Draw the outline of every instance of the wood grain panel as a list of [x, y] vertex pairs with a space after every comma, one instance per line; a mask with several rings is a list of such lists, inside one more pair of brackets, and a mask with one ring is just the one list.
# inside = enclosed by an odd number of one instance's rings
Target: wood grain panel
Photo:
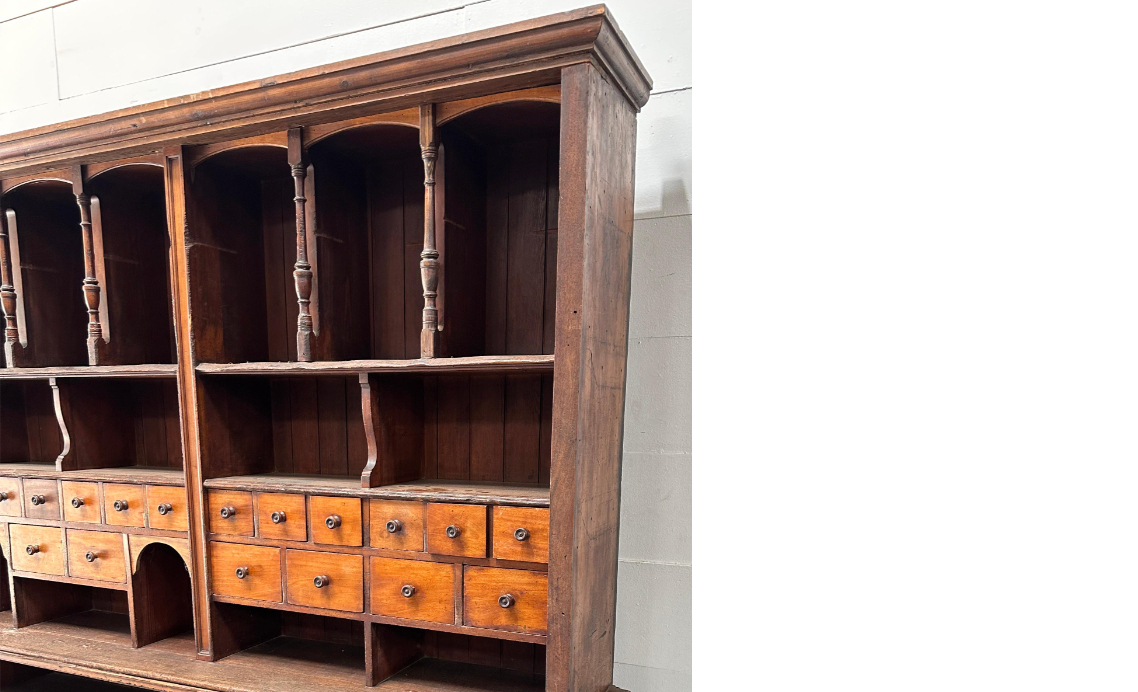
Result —
[[[286, 550], [287, 597], [289, 604], [353, 612], [363, 612], [363, 556], [296, 550]], [[317, 586], [317, 578], [321, 585]]]
[[[263, 538], [294, 541], [307, 541], [308, 533], [304, 495], [276, 493], [256, 493], [257, 535]], [[273, 514], [277, 514], [278, 521], [273, 521]]]
[[[403, 501], [371, 500], [369, 504], [370, 518], [370, 543], [372, 547], [394, 550], [422, 552], [425, 548], [424, 520], [425, 504], [421, 502]], [[388, 522], [397, 522], [389, 527]]]
[[[370, 561], [371, 601], [371, 612], [378, 615], [442, 623], [455, 623], [455, 598], [456, 570], [461, 569], [461, 565], [372, 557]], [[410, 586], [409, 595], [402, 590]]]
[[[230, 596], [270, 602], [282, 602], [281, 562], [281, 549], [273, 547], [242, 545], [219, 542], [210, 542], [210, 573], [212, 593], [223, 596]], [[244, 576], [238, 577], [238, 569], [243, 570]]]
[[19, 517], [22, 515], [22, 499], [21, 484], [19, 478], [3, 477], [0, 480], [0, 516]]
[[102, 504], [98, 483], [63, 481], [61, 498], [65, 520], [70, 522], [89, 523], [102, 523]]
[[175, 486], [146, 486], [148, 526], [152, 528], [179, 531], [186, 531], [188, 527], [188, 517], [186, 493], [186, 488]]
[[122, 534], [96, 531], [88, 531], [69, 529], [67, 533], [67, 546], [68, 564], [70, 576], [108, 582], [126, 583], [126, 560]]
[[492, 508], [492, 553], [494, 558], [504, 560], [547, 563], [549, 551], [549, 509], [496, 506]]
[[[144, 486], [120, 484], [103, 484], [104, 515], [107, 524], [112, 525], [142, 527], [146, 526], [146, 508]], [[120, 503], [117, 510], [115, 506], [116, 502]]]
[[56, 480], [40, 479], [24, 479], [24, 489], [25, 517], [39, 519], [60, 520], [61, 514], [58, 484]]
[[[217, 534], [248, 536], [254, 536], [254, 518], [252, 498], [252, 494], [248, 492], [210, 490], [207, 497], [207, 509], [210, 532]], [[222, 517], [223, 508], [228, 516]]]
[[[312, 496], [309, 504], [310, 523], [313, 543], [321, 544], [351, 546], [362, 546], [362, 506], [359, 498]], [[331, 529], [326, 522], [333, 517], [339, 517], [339, 526]]]
[[[472, 626], [539, 634], [544, 634], [547, 629], [547, 573], [522, 570], [476, 567], [466, 567], [464, 573], [464, 592], [463, 596], [464, 612], [463, 623]], [[510, 596], [511, 602], [504, 608], [499, 599], [504, 596]]]
[[13, 524], [9, 526], [12, 550], [12, 568], [18, 571], [26, 571], [44, 574], [65, 575], [66, 571], [62, 529], [55, 527], [44, 527]]
[[[470, 505], [430, 503], [427, 506], [427, 551], [431, 553], [469, 557], [487, 557], [487, 507], [482, 505]], [[447, 535], [447, 529], [450, 525], [458, 529], [458, 535], [453, 538]]]

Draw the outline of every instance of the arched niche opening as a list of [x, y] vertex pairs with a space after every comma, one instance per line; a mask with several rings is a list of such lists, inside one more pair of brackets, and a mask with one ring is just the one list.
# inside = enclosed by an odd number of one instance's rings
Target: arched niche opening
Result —
[[132, 644], [135, 648], [143, 647], [161, 640], [192, 631], [193, 625], [191, 580], [188, 568], [181, 554], [172, 546], [158, 542], [153, 542], [142, 548], [135, 561], [131, 583], [133, 607]]
[[85, 273], [79, 209], [70, 182], [52, 179], [31, 181], [8, 190], [0, 200], [6, 222], [15, 289], [18, 297], [17, 312], [20, 334], [19, 360], [15, 365], [33, 367], [86, 365], [88, 361], [86, 342], [87, 314], [82, 290]]

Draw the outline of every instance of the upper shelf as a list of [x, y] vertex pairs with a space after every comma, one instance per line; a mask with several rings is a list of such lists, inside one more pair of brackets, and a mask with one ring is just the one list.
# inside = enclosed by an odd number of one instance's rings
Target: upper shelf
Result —
[[504, 355], [402, 360], [365, 360], [298, 362], [259, 362], [226, 364], [203, 363], [196, 366], [197, 371], [204, 374], [250, 375], [320, 375], [362, 373], [366, 372], [383, 373], [495, 374], [521, 372], [552, 373], [554, 365], [554, 354], [544, 355]]
[[269, 473], [208, 479], [204, 482], [205, 488], [290, 493], [304, 492], [331, 495], [393, 500], [413, 500], [454, 503], [499, 504], [539, 507], [548, 507], [550, 503], [550, 489], [546, 486], [509, 484], [459, 480], [422, 480], [370, 488], [361, 488], [358, 477], [294, 474]]
[[33, 379], [87, 377], [96, 377], [109, 378], [113, 377], [136, 378], [175, 378], [177, 373], [177, 364], [147, 364], [143, 365], [42, 367], [38, 368], [0, 368], [0, 379]]
[[29, 478], [61, 479], [70, 481], [146, 483], [164, 485], [184, 485], [184, 475], [182, 469], [177, 468], [146, 466], [128, 466], [68, 471], [58, 471], [54, 464], [30, 463], [1, 463], [0, 468], [0, 476], [15, 476]]

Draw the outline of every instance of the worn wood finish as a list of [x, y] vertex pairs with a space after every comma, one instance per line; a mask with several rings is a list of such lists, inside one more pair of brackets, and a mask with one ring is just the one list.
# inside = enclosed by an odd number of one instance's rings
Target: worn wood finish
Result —
[[545, 509], [510, 507], [499, 506], [491, 508], [492, 542], [492, 554], [496, 559], [530, 562], [548, 563], [549, 550], [549, 511]]
[[145, 364], [141, 365], [92, 366], [29, 368], [20, 368], [0, 371], [0, 380], [23, 380], [57, 378], [90, 377], [109, 378], [116, 377], [139, 378], [175, 378], [177, 373], [177, 364]]
[[494, 505], [503, 504], [525, 506], [547, 507], [549, 503], [549, 489], [545, 487], [500, 484], [488, 482], [425, 480], [371, 488], [361, 488], [357, 479], [314, 475], [273, 473], [214, 478], [205, 482], [207, 488], [276, 492], [310, 492], [326, 495], [398, 500], [429, 501], [448, 503]]
[[287, 602], [297, 605], [352, 612], [363, 612], [363, 588], [364, 558], [359, 556], [300, 550], [285, 550], [287, 582]]
[[100, 485], [96, 483], [63, 481], [61, 485], [61, 495], [64, 517], [67, 522], [90, 523], [102, 523], [102, 498], [100, 492]]
[[455, 604], [456, 588], [456, 570], [461, 570], [461, 566], [441, 563], [402, 560], [370, 557], [371, 610], [374, 614], [403, 619], [457, 624]]
[[256, 533], [261, 538], [305, 542], [308, 538], [308, 530], [305, 495], [295, 494], [272, 493], [255, 493], [254, 498], [256, 509]]
[[146, 486], [146, 501], [148, 526], [152, 528], [176, 531], [187, 531], [189, 523], [186, 500], [186, 492], [184, 488], [171, 486]]
[[370, 515], [370, 543], [372, 547], [393, 550], [419, 552], [425, 551], [425, 506], [424, 502], [379, 500], [372, 500], [368, 503]]
[[427, 549], [429, 553], [475, 557], [487, 557], [487, 510], [486, 506], [428, 503], [426, 513]]
[[167, 379], [134, 380], [123, 378], [102, 379], [81, 378], [58, 380], [59, 418], [70, 445], [60, 455], [58, 463], [61, 471], [66, 471], [130, 465], [181, 468], [183, 464], [176, 381]]
[[35, 519], [44, 519], [57, 520], [61, 518], [61, 511], [59, 499], [59, 487], [57, 482], [52, 480], [32, 479], [25, 479], [24, 484], [24, 516]]
[[[130, 592], [132, 619], [132, 646], [136, 648], [147, 646], [185, 632], [192, 632], [193, 624], [192, 590], [188, 564], [179, 550], [161, 543], [152, 543], [141, 549], [130, 580]], [[131, 550], [135, 546], [132, 539]]]
[[122, 484], [103, 484], [103, 512], [107, 525], [142, 527], [146, 526], [146, 505], [145, 490], [142, 486]]
[[18, 478], [6, 477], [0, 477], [0, 516], [13, 517], [18, 517], [22, 515], [22, 502], [23, 494], [21, 488], [21, 483]]
[[208, 525], [211, 533], [224, 535], [254, 536], [254, 516], [252, 494], [247, 492], [236, 492], [211, 490], [208, 494]]
[[63, 532], [61, 528], [17, 525], [9, 525], [12, 549], [11, 566], [14, 570], [41, 574], [66, 575], [66, 557], [63, 544]]
[[127, 561], [122, 534], [105, 532], [67, 529], [67, 549], [68, 571], [70, 576], [93, 580], [126, 583]]
[[361, 500], [353, 498], [314, 496], [309, 498], [309, 522], [313, 542], [319, 544], [351, 546], [362, 546], [362, 530], [363, 518]]
[[477, 567], [466, 567], [464, 571], [463, 622], [473, 626], [544, 634], [547, 629], [547, 574], [543, 572]]
[[210, 542], [210, 580], [213, 592], [220, 595], [233, 596], [259, 601], [282, 602], [281, 561], [281, 550], [277, 548], [243, 545], [219, 542]]
[[[501, 372], [553, 372], [554, 355], [543, 355], [505, 355], [403, 360], [352, 360], [306, 363], [281, 363], [277, 362], [220, 364], [216, 363], [202, 363], [197, 366], [197, 371], [206, 374], [250, 375], [274, 374], [301, 375], [306, 374], [319, 375], [333, 373], [381, 373], [396, 372], [415, 373], [444, 372], [458, 374], [489, 374]], [[0, 378], [6, 377], [6, 373], [0, 372]]]

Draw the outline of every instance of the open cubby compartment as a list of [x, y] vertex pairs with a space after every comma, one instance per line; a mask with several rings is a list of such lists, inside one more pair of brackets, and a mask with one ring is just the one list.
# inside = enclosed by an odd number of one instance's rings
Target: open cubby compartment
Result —
[[156, 378], [58, 378], [60, 408], [64, 430], [70, 441], [67, 452], [61, 457], [58, 470], [65, 471], [119, 467], [152, 467], [174, 471], [184, 469], [176, 378], [170, 377]]
[[38, 379], [0, 381], [0, 463], [7, 464], [27, 463], [56, 465], [58, 458], [64, 449], [64, 441], [54, 405], [53, 389], [48, 380]]
[[382, 684], [385, 680], [392, 690], [422, 692], [445, 689], [465, 689], [508, 692], [541, 692], [545, 691], [546, 645], [464, 634], [422, 630], [371, 622], [368, 641], [370, 664], [368, 668], [369, 684]]
[[298, 307], [293, 275], [296, 258], [296, 236], [293, 183], [286, 148], [272, 144], [254, 144], [205, 153], [193, 163], [187, 211], [186, 245], [189, 265], [189, 295], [194, 316], [192, 335], [199, 362], [236, 363], [258, 361], [295, 361]]
[[322, 376], [270, 377], [242, 376], [199, 376], [199, 391], [202, 395], [203, 429], [203, 475], [204, 479], [269, 473], [316, 475], [358, 482], [368, 457], [368, 448], [362, 416], [360, 389], [357, 376]]
[[10, 579], [13, 590], [12, 596], [16, 628], [27, 627], [50, 621], [62, 621], [79, 628], [123, 634], [131, 632], [130, 601], [127, 591], [123, 588], [106, 588], [46, 579], [15, 576]]
[[[96, 276], [102, 289], [100, 319], [103, 341], [99, 346], [98, 365], [176, 363], [173, 329], [173, 308], [169, 266], [169, 235], [167, 229], [164, 174], [161, 166], [150, 164], [129, 164], [106, 169], [91, 177], [85, 185], [90, 197]], [[74, 291], [62, 291], [70, 297]]]
[[86, 343], [88, 318], [82, 292], [85, 274], [79, 209], [71, 182], [57, 179], [29, 181], [6, 191], [0, 201], [8, 236], [8, 249], [16, 298], [16, 309], [19, 332], [19, 342], [5, 345], [6, 366], [11, 367], [39, 367], [88, 365], [88, 355]]
[[186, 555], [160, 539], [148, 541], [135, 556], [132, 543], [132, 573], [129, 581], [132, 624], [132, 645], [137, 648], [188, 632], [193, 632], [192, 585]]

